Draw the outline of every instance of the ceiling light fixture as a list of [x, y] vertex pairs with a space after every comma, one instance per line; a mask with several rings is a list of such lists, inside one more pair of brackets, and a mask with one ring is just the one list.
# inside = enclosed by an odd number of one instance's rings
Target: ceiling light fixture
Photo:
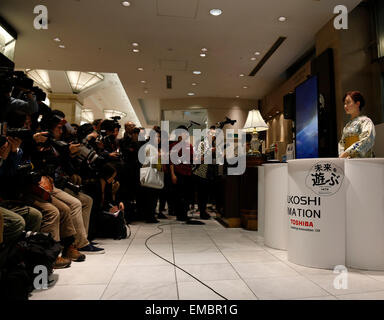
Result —
[[240, 96], [236, 96], [236, 98], [240, 98]]
[[55, 42], [61, 42], [61, 39], [57, 37], [53, 39]]
[[67, 71], [66, 74], [70, 83], [72, 90], [74, 93], [78, 93], [95, 85], [100, 82], [104, 80], [104, 76], [102, 74], [94, 72], [87, 72], [71, 71]]
[[243, 86], [243, 89], [247, 89], [248, 87], [247, 86]]
[[144, 92], [146, 95], [149, 91], [148, 90], [144, 90]]
[[66, 48], [65, 45], [59, 45], [59, 48], [64, 49]]
[[257, 59], [255, 57], [251, 57], [250, 60], [255, 61]]
[[122, 4], [124, 7], [128, 7], [132, 4], [128, 1], [123, 1]]
[[258, 52], [253, 53], [256, 55], [260, 55], [260, 52], [256, 51]]
[[139, 44], [135, 42], [131, 44], [133, 45], [132, 46], [136, 47], [140, 45]]
[[135, 49], [131, 50], [135, 53], [137, 53], [141, 51], [138, 49]]
[[205, 53], [201, 53], [200, 56], [201, 57], [206, 57], [206, 54]]
[[196, 83], [192, 83], [192, 86], [196, 86], [198, 84]]
[[209, 50], [206, 48], [202, 48], [201, 51], [203, 52], [207, 52]]
[[202, 74], [201, 73], [201, 71], [193, 71], [193, 74], [198, 75]]
[[286, 17], [282, 16], [277, 19], [281, 22], [284, 22], [288, 19]]
[[243, 74], [238, 75], [241, 77], [242, 77], [246, 76]]
[[141, 67], [140, 67], [136, 70], [141, 71], [145, 70]]
[[49, 71], [37, 69], [33, 70], [30, 69], [26, 69], [26, 72], [28, 76], [29, 77], [42, 87], [43, 87], [49, 91], [51, 90], [51, 85], [50, 78], [48, 72]]
[[214, 16], [218, 16], [222, 14], [222, 10], [220, 9], [211, 9], [210, 12], [210, 14]]
[[194, 96], [196, 94], [191, 92], [187, 94], [189, 95], [187, 96]]
[[141, 83], [145, 84], [147, 82], [145, 80], [141, 80]]

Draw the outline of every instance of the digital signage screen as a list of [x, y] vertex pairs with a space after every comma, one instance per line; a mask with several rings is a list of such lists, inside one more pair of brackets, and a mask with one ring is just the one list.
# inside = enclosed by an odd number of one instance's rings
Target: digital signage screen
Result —
[[319, 130], [318, 119], [318, 80], [316, 76], [310, 78], [296, 88], [296, 124], [295, 122], [296, 130], [296, 159], [311, 158], [319, 158], [319, 151], [318, 134]]

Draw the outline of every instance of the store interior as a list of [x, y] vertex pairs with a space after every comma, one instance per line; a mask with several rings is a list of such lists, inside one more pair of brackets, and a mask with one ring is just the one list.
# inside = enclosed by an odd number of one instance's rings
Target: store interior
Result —
[[[70, 268], [55, 269], [49, 278], [49, 288], [35, 289], [27, 295], [29, 300], [367, 300], [384, 300], [384, 237], [380, 235], [383, 220], [384, 154], [384, 3], [380, 0], [344, 0], [341, 8], [331, 0], [249, 0], [235, 1], [170, 0], [130, 1], [112, 0], [46, 0], [38, 9], [36, 2], [21, 0], [1, 0], [0, 5], [0, 75], [13, 71], [24, 72], [45, 94], [44, 103], [52, 110], [60, 110], [69, 124], [84, 125], [98, 119], [110, 119], [116, 116], [121, 127], [117, 138], [124, 139], [129, 121], [149, 134], [152, 128], [168, 122], [170, 132], [183, 125], [191, 135], [194, 129], [222, 128], [226, 138], [235, 138], [235, 155], [239, 155], [247, 131], [252, 137], [251, 150], [247, 149], [243, 172], [237, 176], [223, 173], [209, 192], [207, 211], [210, 219], [200, 220], [198, 200], [188, 207], [188, 218], [203, 223], [194, 225], [179, 221], [167, 204], [164, 209], [165, 219], [151, 225], [139, 220], [127, 223], [127, 237], [120, 240], [96, 237], [95, 241], [105, 250], [105, 254], [87, 254], [84, 262], [72, 262]], [[359, 90], [365, 98], [363, 114], [373, 121], [375, 134], [374, 158], [366, 161], [339, 159], [338, 145], [349, 118], [344, 109], [345, 92]], [[332, 167], [337, 187], [319, 188], [307, 177], [318, 173], [318, 165]], [[308, 223], [300, 220], [296, 210], [308, 205], [313, 204], [305, 213]], [[249, 123], [253, 111], [257, 111], [258, 125]], [[156, 198], [156, 212], [163, 211]], [[191, 197], [196, 200], [199, 193], [195, 190]], [[253, 150], [257, 135], [257, 151]], [[369, 221], [361, 218], [366, 213]]]

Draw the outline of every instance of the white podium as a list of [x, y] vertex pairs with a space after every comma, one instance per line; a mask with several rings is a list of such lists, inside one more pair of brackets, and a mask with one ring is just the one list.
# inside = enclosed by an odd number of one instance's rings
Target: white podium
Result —
[[264, 230], [265, 222], [264, 224], [265, 218], [265, 204], [264, 199], [265, 195], [263, 194], [265, 193], [264, 186], [265, 183], [264, 174], [265, 169], [262, 165], [258, 167], [258, 231], [259, 235], [264, 236]]
[[346, 207], [347, 211], [346, 222], [347, 229], [346, 258], [347, 266], [360, 269], [375, 270], [384, 270], [384, 158], [379, 158], [375, 159], [349, 159], [345, 161], [345, 172], [349, 181], [346, 192]]
[[332, 269], [337, 265], [345, 265], [346, 246], [345, 209], [345, 197], [346, 183], [344, 175], [344, 160], [335, 158], [336, 159], [301, 159], [288, 161], [288, 184], [287, 213], [289, 230], [288, 235], [288, 261], [309, 267]]
[[287, 203], [287, 191], [288, 167], [287, 163], [274, 163], [272, 164], [263, 164], [264, 170], [264, 187], [265, 191], [264, 198], [265, 211], [264, 224], [264, 239], [265, 245], [276, 249], [287, 250], [288, 228]]

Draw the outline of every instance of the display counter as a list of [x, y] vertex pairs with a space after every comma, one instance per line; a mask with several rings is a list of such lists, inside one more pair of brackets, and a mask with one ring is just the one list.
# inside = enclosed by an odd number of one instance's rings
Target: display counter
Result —
[[264, 241], [267, 246], [277, 249], [287, 250], [288, 227], [287, 204], [286, 206], [287, 193], [288, 167], [287, 163], [272, 163], [270, 164], [263, 164], [264, 170], [264, 208], [265, 212], [264, 221]]
[[345, 265], [346, 249], [346, 225], [345, 221], [346, 217], [345, 209], [346, 185], [344, 174], [344, 160], [336, 158], [302, 159], [288, 161], [288, 196], [286, 200], [286, 214], [288, 218], [288, 261], [309, 267], [333, 269], [337, 265]]
[[384, 158], [376, 159], [351, 159], [345, 161], [345, 172], [348, 182], [346, 192], [346, 225], [347, 229], [346, 246], [346, 257], [347, 266], [360, 269], [375, 270], [384, 270]]

